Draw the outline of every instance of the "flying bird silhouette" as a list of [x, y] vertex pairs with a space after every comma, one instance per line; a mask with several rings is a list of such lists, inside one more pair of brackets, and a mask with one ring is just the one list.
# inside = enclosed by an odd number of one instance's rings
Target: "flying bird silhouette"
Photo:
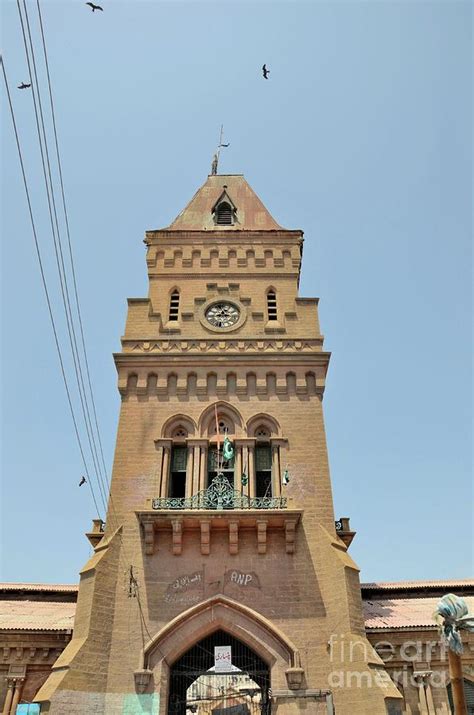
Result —
[[92, 2], [88, 2], [85, 4], [92, 8], [92, 12], [96, 12], [94, 11], [97, 10], [103, 11], [103, 9], [101, 6], [97, 5]]
[[24, 89], [29, 88], [31, 87], [31, 83], [29, 84], [23, 82], [22, 81], [20, 85], [18, 85], [18, 89]]
[[79, 483], [79, 487], [81, 487], [85, 482], [86, 484], [86, 479], [83, 475]]
[[269, 68], [268, 70], [265, 63], [262, 68], [263, 76], [266, 79], [268, 79], [268, 76], [270, 72]]
[[220, 146], [218, 147], [225, 147], [225, 148], [230, 146], [230, 143], [222, 143], [218, 145]]

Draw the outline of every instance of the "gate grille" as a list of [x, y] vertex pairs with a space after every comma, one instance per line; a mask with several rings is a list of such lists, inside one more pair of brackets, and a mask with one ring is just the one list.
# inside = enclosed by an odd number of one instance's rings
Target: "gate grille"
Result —
[[[190, 715], [190, 713], [209, 712], [213, 715], [243, 715], [270, 714], [269, 690], [270, 684], [269, 669], [266, 663], [246, 645], [224, 631], [219, 630], [200, 641], [187, 651], [171, 668], [168, 715]], [[214, 665], [214, 647], [230, 645], [232, 650], [232, 671], [222, 675], [209, 672]]]

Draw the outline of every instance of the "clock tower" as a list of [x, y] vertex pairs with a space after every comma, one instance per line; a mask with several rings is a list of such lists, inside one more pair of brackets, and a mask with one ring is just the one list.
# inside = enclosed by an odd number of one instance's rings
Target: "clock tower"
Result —
[[130, 299], [121, 352], [114, 356], [122, 402], [106, 525], [97, 522], [89, 536], [95, 553], [82, 570], [74, 635], [36, 698], [47, 713], [132, 713], [202, 715], [332, 713], [356, 715], [398, 713], [399, 694], [365, 636], [358, 571], [347, 550], [353, 536], [347, 519], [334, 518], [322, 407], [329, 353], [324, 351], [318, 318], [318, 299], [298, 296], [304, 233], [279, 227], [242, 175], [211, 175], [169, 227], [146, 232], [149, 297]]

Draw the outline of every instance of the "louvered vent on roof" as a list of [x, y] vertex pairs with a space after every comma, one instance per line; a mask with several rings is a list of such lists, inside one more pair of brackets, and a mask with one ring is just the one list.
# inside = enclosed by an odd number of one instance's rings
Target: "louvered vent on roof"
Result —
[[226, 202], [222, 202], [224, 203], [219, 204], [216, 211], [216, 223], [220, 225], [232, 225], [232, 207]]

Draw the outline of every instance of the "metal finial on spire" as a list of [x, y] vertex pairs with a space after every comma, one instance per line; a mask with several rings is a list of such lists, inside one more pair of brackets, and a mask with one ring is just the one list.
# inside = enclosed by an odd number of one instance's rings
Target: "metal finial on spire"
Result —
[[211, 172], [212, 176], [217, 174], [218, 165], [220, 156], [220, 152], [221, 148], [226, 148], [230, 146], [230, 143], [223, 143], [223, 125], [221, 125], [219, 141], [216, 153], [214, 155], [211, 167]]

